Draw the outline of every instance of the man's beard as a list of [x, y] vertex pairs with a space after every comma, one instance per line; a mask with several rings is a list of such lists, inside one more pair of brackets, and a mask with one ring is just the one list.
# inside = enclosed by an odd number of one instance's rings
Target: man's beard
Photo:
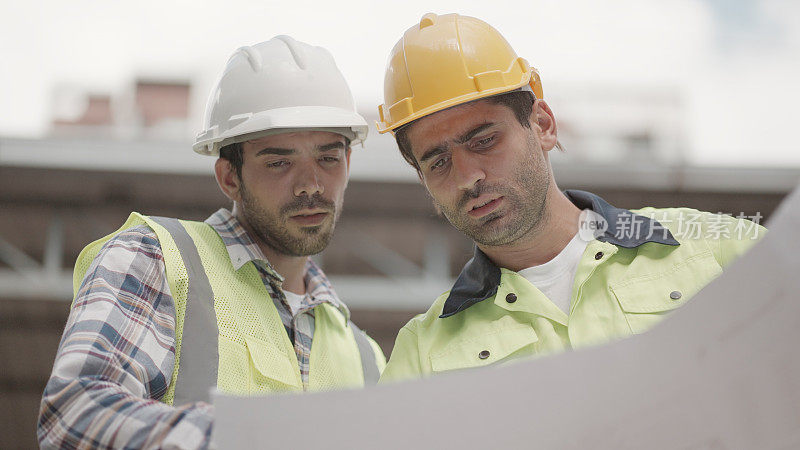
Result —
[[[242, 201], [242, 213], [244, 218], [257, 238], [280, 254], [291, 256], [308, 256], [318, 254], [326, 248], [332, 237], [335, 225], [340, 213], [334, 202], [323, 198], [319, 193], [309, 196], [296, 197], [293, 201], [283, 206], [277, 214], [271, 214], [263, 208], [242, 184], [240, 190]], [[330, 222], [326, 221], [317, 226], [300, 228], [301, 236], [292, 235], [289, 230], [289, 217], [303, 209], [322, 209], [329, 213], [334, 219]]]
[[[490, 184], [479, 183], [470, 190], [463, 193], [452, 210], [434, 201], [443, 214], [453, 226], [479, 244], [487, 246], [499, 246], [509, 244], [541, 227], [545, 221], [547, 194], [549, 190], [550, 178], [548, 165], [542, 160], [538, 161], [532, 157], [529, 164], [520, 165], [507, 184]], [[495, 211], [478, 219], [472, 219], [464, 209], [468, 201], [476, 198], [486, 193], [498, 194], [504, 197], [503, 212]], [[500, 224], [498, 219], [503, 219], [506, 223]]]

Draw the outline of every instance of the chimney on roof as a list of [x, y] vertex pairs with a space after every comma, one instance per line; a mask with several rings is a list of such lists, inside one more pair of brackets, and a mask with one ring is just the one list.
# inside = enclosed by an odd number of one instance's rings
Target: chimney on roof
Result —
[[188, 82], [174, 82], [139, 79], [136, 83], [135, 90], [135, 104], [143, 127], [148, 128], [155, 126], [164, 121], [176, 120], [185, 122], [189, 114], [189, 106], [190, 86]]

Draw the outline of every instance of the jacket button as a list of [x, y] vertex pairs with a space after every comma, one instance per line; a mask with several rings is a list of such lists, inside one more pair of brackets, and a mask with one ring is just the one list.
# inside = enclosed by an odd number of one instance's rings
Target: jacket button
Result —
[[478, 355], [479, 358], [483, 360], [483, 359], [487, 359], [490, 355], [490, 352], [487, 350], [482, 350]]
[[512, 303], [516, 302], [517, 298], [517, 297], [514, 293], [511, 293], [507, 294], [506, 298], [505, 298], [508, 303]]
[[603, 256], [603, 252], [597, 252], [594, 257], [595, 257], [595, 260], [600, 260]]
[[679, 291], [672, 291], [670, 294], [670, 298], [673, 300], [677, 300], [681, 298], [682, 296], [681, 292]]

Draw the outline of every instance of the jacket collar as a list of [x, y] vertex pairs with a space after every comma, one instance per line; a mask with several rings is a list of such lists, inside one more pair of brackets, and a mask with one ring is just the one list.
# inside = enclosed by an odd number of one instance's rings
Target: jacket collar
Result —
[[283, 277], [275, 271], [261, 250], [255, 242], [249, 235], [238, 219], [227, 209], [221, 208], [204, 221], [215, 230], [222, 240], [228, 252], [233, 268], [237, 271], [250, 261], [263, 263], [266, 271], [270, 276], [279, 282], [283, 282]]
[[578, 190], [567, 190], [563, 192], [580, 210], [589, 209], [600, 215], [605, 221], [607, 228], [604, 233], [595, 239], [626, 248], [635, 248], [647, 242], [653, 242], [665, 245], [676, 246], [680, 245], [669, 230], [657, 221], [630, 211], [626, 209], [616, 208], [597, 195], [589, 192]]
[[[589, 209], [601, 216], [605, 221], [607, 227], [603, 233], [596, 237], [597, 240], [626, 248], [635, 248], [645, 243], [650, 242], [674, 246], [680, 245], [671, 232], [655, 220], [634, 213], [628, 210], [614, 207], [598, 196], [589, 192], [577, 190], [567, 190], [563, 192], [580, 210]], [[466, 309], [471, 306], [495, 295], [500, 282], [501, 270], [476, 246], [473, 256], [459, 275], [445, 302], [440, 318], [446, 318]]]

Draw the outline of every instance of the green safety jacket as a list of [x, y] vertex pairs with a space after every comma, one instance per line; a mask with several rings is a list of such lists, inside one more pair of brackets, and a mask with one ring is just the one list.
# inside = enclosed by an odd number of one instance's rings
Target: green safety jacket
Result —
[[[223, 392], [244, 395], [303, 390], [297, 356], [278, 312], [253, 262], [234, 270], [227, 248], [218, 233], [209, 224], [161, 217], [147, 217], [134, 212], [120, 230], [88, 245], [78, 257], [73, 278], [75, 293], [94, 258], [105, 243], [120, 231], [145, 224], [156, 233], [163, 252], [167, 281], [175, 302], [176, 332], [175, 364], [168, 391], [160, 400], [164, 403], [178, 405], [198, 401], [209, 401], [209, 390], [215, 387]], [[345, 317], [338, 308], [325, 303], [315, 308], [315, 329], [311, 351], [308, 388], [314, 390], [357, 387], [376, 382], [386, 360], [377, 344]]]
[[604, 219], [608, 228], [589, 243], [577, 267], [573, 286], [569, 315], [563, 312], [524, 277], [513, 271], [498, 267], [476, 247], [474, 257], [467, 263], [451, 290], [438, 297], [428, 311], [414, 318], [400, 330], [388, 364], [380, 382], [412, 378], [455, 370], [479, 367], [523, 357], [542, 355], [603, 343], [646, 331], [688, 300], [763, 236], [766, 229], [751, 221], [684, 208], [626, 210], [614, 207], [598, 196], [584, 191], [564, 191], [568, 198], [579, 208], [592, 210]]

